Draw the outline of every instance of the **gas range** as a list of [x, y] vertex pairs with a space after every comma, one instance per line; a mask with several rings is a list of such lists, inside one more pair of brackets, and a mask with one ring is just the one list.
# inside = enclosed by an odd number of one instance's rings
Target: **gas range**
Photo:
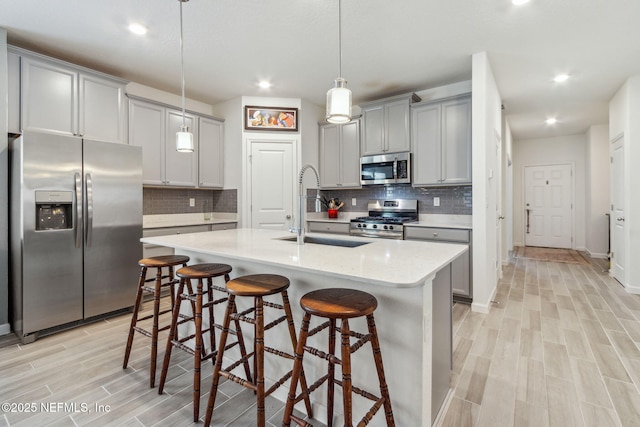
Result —
[[369, 200], [368, 205], [368, 216], [355, 218], [350, 221], [350, 235], [396, 239], [404, 239], [404, 229], [403, 224], [410, 222], [414, 222], [418, 220], [418, 215], [417, 200], [393, 199], [395, 200]]

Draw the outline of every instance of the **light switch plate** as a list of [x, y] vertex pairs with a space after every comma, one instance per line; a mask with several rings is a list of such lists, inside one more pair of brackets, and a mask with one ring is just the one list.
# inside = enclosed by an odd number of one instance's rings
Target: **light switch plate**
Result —
[[433, 206], [437, 207], [440, 206], [440, 197], [434, 197], [433, 200]]
[[189, 206], [191, 207], [195, 207], [195, 198], [189, 198]]
[[357, 204], [356, 198], [352, 198], [352, 206], [356, 206]]

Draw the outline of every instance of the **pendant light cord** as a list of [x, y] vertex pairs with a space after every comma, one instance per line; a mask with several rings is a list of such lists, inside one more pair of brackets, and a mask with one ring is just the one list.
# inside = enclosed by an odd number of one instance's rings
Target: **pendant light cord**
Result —
[[338, 16], [339, 26], [338, 30], [339, 38], [339, 78], [342, 78], [342, 58], [341, 39], [342, 35], [341, 34], [341, 0], [338, 0], [339, 6]]
[[183, 38], [183, 23], [182, 8], [183, 2], [189, 0], [178, 0], [180, 4], [180, 40], [181, 62], [181, 84], [182, 118], [182, 125], [184, 129], [185, 123], [185, 89], [184, 66]]

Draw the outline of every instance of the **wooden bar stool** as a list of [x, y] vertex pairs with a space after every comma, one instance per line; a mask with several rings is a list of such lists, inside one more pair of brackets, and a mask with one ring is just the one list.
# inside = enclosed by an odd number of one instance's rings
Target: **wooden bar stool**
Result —
[[[173, 296], [175, 292], [175, 285], [179, 282], [174, 277], [174, 267], [178, 265], [186, 266], [190, 258], [186, 256], [174, 255], [168, 255], [141, 259], [138, 263], [141, 268], [137, 292], [128, 336], [123, 365], [123, 369], [127, 368], [134, 337], [134, 333], [138, 332], [152, 339], [150, 362], [150, 387], [153, 388], [155, 383], [158, 332], [168, 329], [170, 325], [159, 328], [159, 317], [164, 314], [171, 312], [174, 305]], [[145, 292], [153, 295], [153, 313], [139, 318], [138, 315], [142, 301], [142, 297]], [[160, 311], [161, 290], [166, 287], [169, 287], [171, 291], [171, 309]], [[137, 326], [137, 322], [152, 319], [152, 326], [151, 331]], [[156, 268], [156, 276], [147, 279], [146, 276], [148, 268]], [[163, 268], [169, 269], [167, 273], [163, 275]], [[150, 282], [155, 282], [153, 287], [146, 285]]]
[[[284, 413], [283, 426], [289, 427], [292, 420], [302, 426], [310, 426], [310, 424], [293, 415], [293, 406], [327, 381], [327, 426], [331, 427], [333, 423], [334, 385], [342, 386], [344, 419], [344, 426], [352, 427], [352, 391], [375, 402], [357, 425], [363, 426], [368, 424], [379, 409], [384, 406], [387, 426], [395, 426], [388, 389], [385, 378], [379, 342], [373, 314], [377, 306], [377, 299], [364, 291], [340, 288], [318, 290], [307, 293], [301, 299], [300, 304], [305, 313], [296, 350], [296, 356], [290, 389]], [[375, 365], [379, 381], [381, 398], [352, 385], [351, 370], [351, 354], [358, 350], [367, 342], [371, 343]], [[328, 361], [328, 374], [322, 377], [305, 391], [303, 387], [300, 394], [296, 396], [297, 380], [302, 377], [303, 356], [305, 351]], [[329, 333], [328, 353], [306, 346], [307, 338], [327, 328]], [[366, 316], [369, 334], [361, 334], [350, 330], [348, 319]], [[309, 330], [311, 315], [330, 319], [310, 332]], [[335, 357], [336, 331], [341, 333], [341, 358]], [[335, 379], [335, 364], [342, 365], [342, 381]], [[336, 327], [336, 319], [340, 319], [340, 328]], [[350, 341], [351, 337], [357, 338], [352, 346]]]
[[[294, 355], [269, 347], [265, 346], [265, 332], [286, 320], [288, 325], [288, 330], [293, 349], [295, 350], [297, 339], [290, 305], [286, 289], [290, 283], [288, 278], [279, 275], [265, 274], [256, 274], [236, 278], [226, 283], [226, 288], [229, 295], [212, 382], [211, 390], [204, 425], [209, 426], [211, 421], [220, 377], [226, 378], [254, 391], [257, 395], [257, 419], [256, 426], [265, 427], [265, 398], [273, 392], [291, 376], [292, 371], [287, 372], [284, 376], [265, 391], [264, 364], [265, 352], [293, 360]], [[236, 321], [240, 320], [254, 325], [254, 351], [238, 360], [222, 370], [222, 363], [229, 326], [231, 319]], [[242, 363], [246, 363], [249, 357], [253, 357], [255, 383], [249, 378], [243, 379], [230, 372]], [[238, 297], [254, 297], [254, 305], [243, 312], [237, 313], [234, 299]], [[266, 325], [264, 323], [264, 306], [275, 309], [284, 310], [284, 315]], [[264, 297], [280, 293], [282, 300], [282, 304], [277, 304], [265, 301]], [[304, 378], [304, 372], [300, 369], [299, 376], [302, 389], [306, 391], [306, 382]], [[310, 399], [306, 397], [305, 402], [308, 415], [311, 417], [311, 408]], [[254, 313], [254, 317], [248, 317], [250, 313]]]
[[[215, 339], [215, 328], [222, 329], [221, 325], [215, 323], [214, 312], [214, 306], [226, 302], [229, 297], [224, 287], [213, 285], [213, 278], [224, 276], [225, 283], [229, 281], [229, 277], [232, 267], [226, 264], [204, 263], [180, 268], [176, 273], [180, 280], [173, 310], [172, 320], [163, 364], [158, 392], [163, 393], [173, 347], [179, 348], [194, 356], [193, 404], [194, 406], [193, 421], [198, 423], [199, 417], [200, 387], [201, 377], [201, 362], [210, 358], [213, 362], [217, 353]], [[229, 333], [237, 335], [237, 340], [225, 348], [230, 348], [238, 345], [242, 356], [246, 356], [246, 351], [240, 327], [240, 323], [236, 321], [236, 330]], [[195, 333], [178, 339], [177, 334], [178, 326], [187, 322], [193, 322], [195, 326]], [[191, 302], [192, 310], [191, 316], [180, 313], [181, 303], [186, 300]], [[203, 309], [207, 309], [209, 326], [203, 330], [202, 321]], [[208, 352], [203, 342], [203, 334], [209, 332], [210, 344]], [[251, 378], [249, 363], [245, 361], [244, 366], [247, 377]], [[195, 294], [191, 289], [191, 280], [197, 280], [197, 284]], [[224, 294], [221, 298], [214, 299], [214, 290]], [[205, 280], [206, 284], [207, 302], [203, 301]], [[184, 293], [186, 286], [188, 293]], [[190, 346], [192, 339], [194, 345]]]

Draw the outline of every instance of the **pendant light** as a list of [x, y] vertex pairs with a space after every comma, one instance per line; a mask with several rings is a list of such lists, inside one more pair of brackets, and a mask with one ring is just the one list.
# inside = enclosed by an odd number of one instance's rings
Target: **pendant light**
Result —
[[331, 123], [348, 123], [351, 119], [351, 91], [345, 87], [346, 81], [342, 76], [342, 61], [341, 38], [341, 0], [338, 0], [338, 4], [339, 8], [338, 12], [339, 36], [339, 76], [334, 82], [335, 86], [327, 92], [326, 115], [326, 120]]
[[182, 124], [179, 131], [176, 134], [176, 150], [179, 152], [194, 152], [193, 135], [189, 130], [188, 126], [186, 126], [185, 109], [185, 89], [184, 66], [183, 37], [183, 28], [182, 5], [181, 4], [190, 0], [178, 0], [180, 3], [180, 44], [181, 66], [181, 84], [182, 92], [181, 90], [182, 113]]

